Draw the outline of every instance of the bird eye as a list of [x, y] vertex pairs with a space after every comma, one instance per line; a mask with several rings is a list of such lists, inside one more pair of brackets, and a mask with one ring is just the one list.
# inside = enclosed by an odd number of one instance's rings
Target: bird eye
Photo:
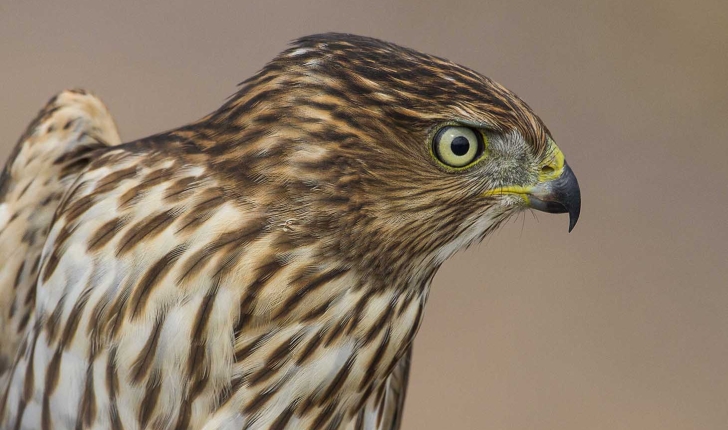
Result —
[[434, 137], [433, 142], [433, 152], [441, 162], [448, 166], [457, 168], [466, 166], [474, 161], [484, 151], [484, 144], [480, 133], [470, 128], [459, 126], [446, 126], [439, 130]]

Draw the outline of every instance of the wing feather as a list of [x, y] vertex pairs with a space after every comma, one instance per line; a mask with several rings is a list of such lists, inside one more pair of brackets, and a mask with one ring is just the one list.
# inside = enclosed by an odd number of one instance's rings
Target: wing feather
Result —
[[52, 218], [67, 187], [90, 160], [89, 154], [99, 147], [118, 144], [120, 140], [116, 127], [107, 109], [98, 98], [82, 90], [67, 90], [52, 98], [27, 128], [16, 145], [0, 177], [0, 260], [3, 264], [0, 274], [0, 369], [0, 390], [4, 387], [3, 381], [15, 355], [20, 341], [28, 326], [35, 299], [34, 287], [38, 272], [40, 255]]
[[[233, 326], [238, 314], [239, 297], [228, 297], [219, 287], [226, 262], [219, 250], [242, 245], [239, 237], [229, 233], [251, 231], [249, 219], [224, 199], [217, 205], [210, 204], [212, 194], [223, 192], [202, 170], [168, 154], [134, 153], [123, 146], [101, 153], [72, 184], [58, 209], [41, 256], [38, 291], [42, 291], [31, 321], [31, 340], [20, 354], [11, 375], [25, 383], [11, 383], [5, 403], [7, 423], [21, 420], [23, 428], [35, 428], [34, 417], [59, 416], [72, 423], [84, 420], [100, 428], [149, 426], [166, 428], [172, 423], [198, 419], [213, 409], [216, 393], [229, 381], [229, 367], [233, 352], [232, 330], [219, 329]], [[20, 406], [32, 399], [42, 399], [40, 414], [25, 413]], [[36, 375], [47, 381], [31, 390], [23, 388]], [[179, 409], [198, 396], [203, 400], [194, 411]], [[203, 216], [208, 222], [184, 228], [194, 216]], [[91, 389], [110, 379], [113, 389]], [[186, 190], [176, 189], [181, 180]], [[99, 382], [98, 368], [105, 377]]]

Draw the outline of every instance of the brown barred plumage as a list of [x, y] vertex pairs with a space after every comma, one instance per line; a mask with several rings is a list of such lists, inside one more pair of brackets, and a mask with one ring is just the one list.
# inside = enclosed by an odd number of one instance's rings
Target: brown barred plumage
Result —
[[[454, 63], [377, 40], [349, 35], [331, 34], [301, 38], [254, 76], [220, 109], [193, 124], [122, 145], [112, 120], [99, 99], [82, 91], [67, 91], [52, 99], [22, 136], [0, 180], [0, 348], [0, 428], [314, 429], [398, 429], [401, 422], [413, 341], [420, 324], [431, 281], [440, 264], [454, 252], [482, 239], [511, 215], [527, 207], [574, 213], [574, 181], [567, 195], [550, 198], [539, 187], [564, 187], [569, 171], [544, 125], [519, 98], [484, 76]], [[432, 142], [441, 126], [458, 124], [478, 131], [487, 142], [477, 163], [465, 169], [450, 169], [433, 155]]]

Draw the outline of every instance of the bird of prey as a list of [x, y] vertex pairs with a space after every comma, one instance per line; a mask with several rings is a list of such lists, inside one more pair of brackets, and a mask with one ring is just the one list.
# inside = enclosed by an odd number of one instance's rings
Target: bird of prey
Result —
[[455, 252], [483, 239], [511, 216], [527, 208], [570, 215], [570, 230], [579, 218], [580, 194], [575, 176], [543, 123], [518, 96], [481, 74], [446, 60], [371, 38], [342, 34], [326, 34], [300, 38], [251, 78], [219, 109], [192, 124], [124, 144], [104, 104], [83, 90], [66, 91], [51, 99], [20, 139], [0, 178], [0, 429], [396, 429], [400, 427], [413, 343], [436, 270]]

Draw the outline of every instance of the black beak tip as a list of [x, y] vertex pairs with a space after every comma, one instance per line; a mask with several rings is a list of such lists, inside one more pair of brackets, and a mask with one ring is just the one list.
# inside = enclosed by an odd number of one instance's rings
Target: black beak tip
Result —
[[569, 233], [573, 230], [578, 221], [580, 215], [581, 203], [580, 188], [577, 180], [573, 172], [569, 166], [565, 163], [565, 169], [564, 173], [566, 185], [563, 190], [565, 206], [568, 210], [569, 216]]
[[570, 211], [569, 214], [569, 227], [568, 232], [571, 233], [577, 223], [579, 216], [579, 212], [577, 211]]

